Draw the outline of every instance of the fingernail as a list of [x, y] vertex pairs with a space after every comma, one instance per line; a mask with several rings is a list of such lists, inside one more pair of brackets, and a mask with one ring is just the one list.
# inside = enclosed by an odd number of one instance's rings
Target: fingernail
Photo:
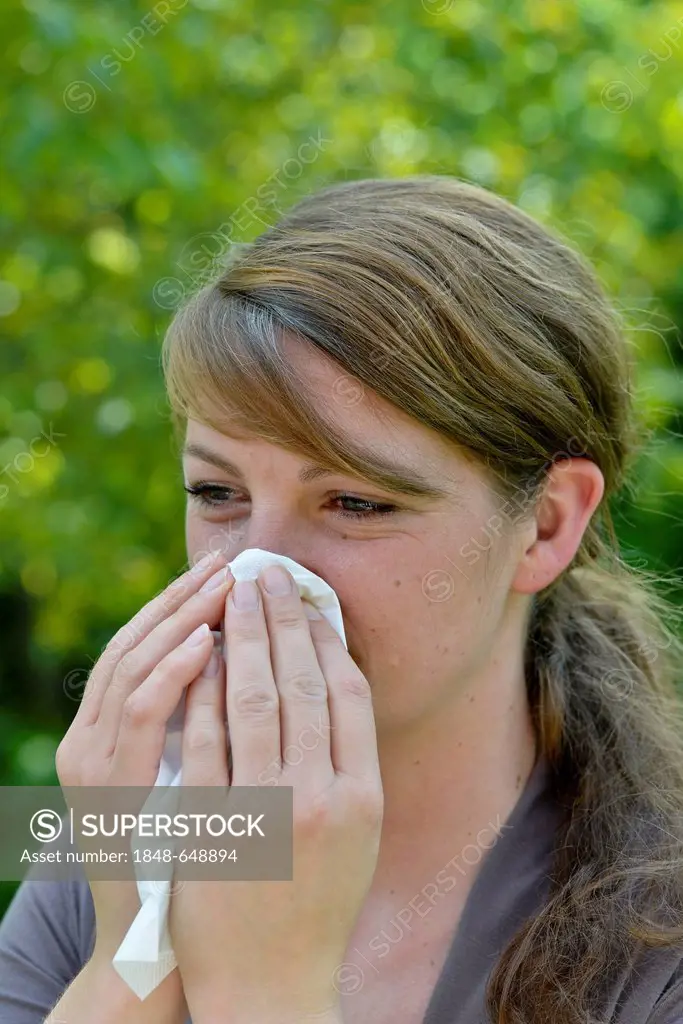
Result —
[[202, 673], [203, 676], [208, 677], [214, 677], [218, 675], [220, 668], [220, 655], [216, 649], [214, 649]]
[[231, 592], [233, 602], [238, 609], [243, 610], [253, 610], [257, 609], [259, 604], [258, 589], [256, 583], [252, 580], [239, 580], [234, 585]]
[[210, 591], [216, 589], [222, 584], [229, 581], [231, 577], [229, 568], [226, 566], [220, 569], [207, 580], [199, 589], [199, 593]]
[[292, 588], [292, 578], [284, 567], [280, 565], [271, 565], [263, 571], [261, 577], [263, 581], [266, 591], [274, 595], [285, 595], [291, 592]]
[[211, 632], [210, 628], [207, 623], [202, 623], [183, 642], [182, 646], [192, 647], [201, 644], [203, 641]]
[[310, 619], [320, 619], [323, 617], [316, 607], [312, 605], [308, 602], [304, 600], [303, 604], [306, 617]]

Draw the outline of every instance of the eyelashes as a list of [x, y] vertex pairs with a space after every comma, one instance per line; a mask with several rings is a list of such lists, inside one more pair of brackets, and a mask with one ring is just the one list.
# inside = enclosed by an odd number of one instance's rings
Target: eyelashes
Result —
[[227, 500], [223, 497], [216, 498], [215, 493], [225, 495], [226, 492], [235, 493], [234, 489], [223, 486], [211, 485], [202, 483], [195, 485], [184, 485], [185, 492], [200, 505], [213, 508], [219, 506]]
[[397, 507], [393, 505], [380, 503], [343, 494], [336, 497], [332, 500], [354, 502], [365, 506], [365, 511], [351, 510], [337, 510], [337, 514], [345, 518], [370, 518], [387, 516], [392, 514], [397, 511]]
[[[385, 517], [399, 511], [398, 506], [386, 503], [381, 503], [348, 494], [343, 493], [332, 497], [331, 501], [344, 501], [363, 506], [362, 510], [335, 509], [335, 514], [344, 519], [366, 520]], [[227, 505], [236, 493], [236, 489], [222, 485], [218, 485], [201, 482], [194, 485], [184, 485], [184, 489], [191, 499], [204, 509], [216, 510]]]

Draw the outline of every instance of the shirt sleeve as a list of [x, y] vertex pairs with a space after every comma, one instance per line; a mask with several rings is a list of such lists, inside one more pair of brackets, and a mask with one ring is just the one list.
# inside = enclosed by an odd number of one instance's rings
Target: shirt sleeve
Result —
[[654, 1004], [651, 1015], [647, 1018], [647, 1024], [683, 1024], [683, 961], [680, 961], [669, 982]]
[[91, 956], [95, 937], [94, 907], [87, 880], [74, 879], [59, 881], [32, 880], [28, 877], [20, 885], [0, 925], [0, 1023], [5, 1024], [40, 1024]]
[[647, 1024], [683, 1024], [683, 976], [673, 986], [668, 989], [655, 1005], [652, 1015], [648, 1017]]

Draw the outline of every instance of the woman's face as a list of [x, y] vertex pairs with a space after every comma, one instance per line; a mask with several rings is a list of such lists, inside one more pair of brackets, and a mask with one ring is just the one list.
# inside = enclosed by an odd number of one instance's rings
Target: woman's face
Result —
[[[402, 726], [440, 712], [459, 695], [471, 690], [498, 654], [509, 657], [510, 621], [519, 611], [520, 596], [510, 590], [521, 548], [519, 539], [496, 511], [500, 504], [479, 471], [440, 438], [340, 371], [339, 366], [309, 345], [287, 338], [287, 355], [306, 376], [321, 412], [358, 445], [444, 490], [443, 497], [418, 498], [394, 493], [358, 478], [334, 473], [301, 482], [298, 477], [307, 460], [267, 442], [228, 436], [192, 420], [188, 423], [184, 469], [186, 485], [209, 484], [210, 507], [188, 494], [186, 536], [189, 562], [194, 563], [205, 551], [224, 548], [230, 561], [247, 548], [261, 548], [288, 556], [328, 581], [340, 600], [349, 651], [371, 685], [378, 729]], [[372, 515], [373, 503], [395, 508], [386, 515]], [[508, 651], [498, 651], [503, 636]]]

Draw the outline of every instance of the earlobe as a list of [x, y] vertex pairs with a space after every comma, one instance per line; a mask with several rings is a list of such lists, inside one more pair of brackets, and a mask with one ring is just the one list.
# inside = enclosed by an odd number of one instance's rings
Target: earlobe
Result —
[[518, 593], [533, 594], [545, 588], [569, 565], [580, 545], [587, 526], [604, 493], [604, 477], [598, 466], [591, 460], [579, 457], [563, 459], [553, 464], [547, 475], [545, 486], [534, 513], [535, 535], [530, 544], [526, 541], [511, 587]]

